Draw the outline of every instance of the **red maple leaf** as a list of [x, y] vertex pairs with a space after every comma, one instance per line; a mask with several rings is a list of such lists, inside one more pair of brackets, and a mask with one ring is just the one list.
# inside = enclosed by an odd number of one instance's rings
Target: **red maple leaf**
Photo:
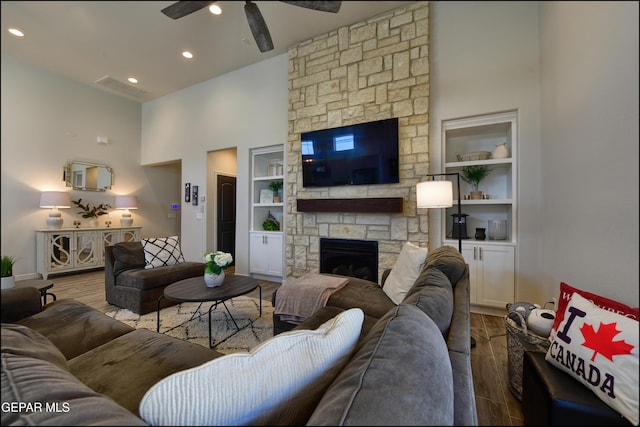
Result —
[[622, 331], [616, 329], [616, 322], [605, 324], [601, 322], [598, 332], [595, 332], [593, 326], [585, 322], [580, 329], [585, 341], [582, 345], [595, 351], [590, 359], [593, 363], [598, 352], [608, 359], [613, 361], [613, 355], [626, 354], [630, 354], [634, 347], [623, 340], [613, 341], [613, 338]]

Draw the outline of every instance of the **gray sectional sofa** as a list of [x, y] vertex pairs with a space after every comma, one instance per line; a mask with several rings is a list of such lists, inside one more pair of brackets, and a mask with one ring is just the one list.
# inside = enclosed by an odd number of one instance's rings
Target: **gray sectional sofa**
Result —
[[[352, 277], [346, 285], [330, 296], [325, 306], [298, 326], [283, 321], [274, 313], [274, 334], [293, 329], [314, 329], [328, 319], [349, 308], [360, 307], [365, 314], [358, 354], [352, 359], [363, 358], [372, 361], [368, 369], [371, 373], [359, 372], [365, 378], [379, 370], [382, 374], [371, 385], [364, 383], [352, 388], [349, 395], [344, 394], [341, 399], [336, 399], [331, 387], [321, 403], [316, 412], [320, 411], [324, 402], [331, 403], [331, 408], [323, 408], [331, 413], [340, 412], [340, 417], [325, 418], [311, 417], [310, 424], [357, 425], [392, 425], [405, 424], [422, 425], [447, 424], [451, 422], [455, 425], [478, 425], [471, 367], [470, 298], [469, 268], [461, 254], [453, 247], [444, 246], [430, 251], [420, 274], [402, 302], [398, 306], [384, 293], [383, 287], [389, 271], [383, 272], [382, 285]], [[446, 386], [431, 378], [437, 362], [425, 352], [425, 347], [441, 346], [448, 354], [452, 374], [448, 379], [453, 387], [452, 402], [447, 402]], [[411, 328], [399, 330], [381, 339], [380, 331], [395, 316], [408, 317], [419, 321]], [[352, 366], [344, 370], [335, 384], [357, 374]], [[429, 335], [428, 328], [433, 321], [441, 337]], [[414, 384], [407, 384], [405, 379], [422, 375], [426, 377]], [[382, 394], [371, 393], [374, 388], [380, 388]], [[407, 407], [394, 407], [401, 400]], [[275, 308], [277, 296], [277, 290], [272, 297]], [[449, 409], [453, 412], [446, 417], [442, 412]], [[388, 396], [399, 396], [389, 403]], [[368, 413], [366, 408], [380, 408]], [[398, 355], [405, 351], [404, 357]]]
[[[199, 365], [222, 355], [216, 351], [144, 329], [134, 329], [75, 300], [61, 299], [41, 309], [39, 293], [35, 288], [2, 290], [2, 405], [10, 410], [2, 412], [2, 425], [145, 425], [138, 413], [140, 401], [149, 388], [166, 376]], [[392, 306], [377, 318], [367, 313], [361, 336], [342, 371], [331, 372], [332, 378], [321, 392], [306, 393], [291, 400], [291, 404], [307, 406], [305, 420], [296, 420], [295, 425], [477, 425], [470, 360], [469, 286], [467, 265], [452, 253], [442, 251], [433, 255], [403, 304]], [[297, 328], [307, 328], [344, 308], [328, 306]], [[58, 403], [61, 410], [40, 410], [27, 403]], [[357, 298], [359, 285], [347, 285], [354, 288], [332, 300]], [[283, 424], [285, 418], [272, 420], [274, 425]], [[365, 283], [364, 292], [376, 292]]]

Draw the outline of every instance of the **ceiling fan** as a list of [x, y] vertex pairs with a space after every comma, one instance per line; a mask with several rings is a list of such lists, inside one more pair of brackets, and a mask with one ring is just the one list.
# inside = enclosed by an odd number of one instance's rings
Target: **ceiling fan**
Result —
[[[258, 47], [261, 52], [269, 51], [273, 49], [273, 43], [267, 26], [257, 5], [251, 1], [245, 1], [244, 8], [248, 23]], [[201, 9], [213, 3], [213, 1], [179, 1], [161, 10], [161, 12], [173, 19], [178, 19]], [[337, 13], [341, 6], [341, 1], [282, 1], [285, 3], [309, 9], [328, 12]]]

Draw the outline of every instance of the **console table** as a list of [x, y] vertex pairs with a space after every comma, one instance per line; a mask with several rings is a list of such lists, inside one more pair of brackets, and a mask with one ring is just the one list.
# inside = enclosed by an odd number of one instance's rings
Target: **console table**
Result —
[[140, 241], [140, 231], [142, 227], [99, 227], [97, 228], [80, 228], [40, 229], [36, 230], [37, 255], [36, 253], [37, 271], [46, 280], [49, 274], [78, 271], [100, 267], [104, 267], [104, 246], [120, 242], [135, 241]]

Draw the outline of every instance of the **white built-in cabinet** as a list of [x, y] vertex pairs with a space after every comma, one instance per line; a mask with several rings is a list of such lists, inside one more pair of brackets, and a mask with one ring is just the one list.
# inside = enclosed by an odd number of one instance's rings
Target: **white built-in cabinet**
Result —
[[276, 232], [250, 232], [251, 258], [251, 273], [262, 275], [274, 276], [281, 277], [283, 270], [283, 234]]
[[[251, 174], [250, 239], [250, 273], [257, 277], [282, 278], [284, 269], [284, 241], [285, 169], [284, 145], [276, 145], [251, 150]], [[269, 230], [264, 228], [263, 224], [270, 214], [277, 220], [280, 226], [278, 230]], [[271, 182], [282, 182], [282, 188], [277, 195], [269, 187]]]
[[[460, 180], [462, 213], [467, 214], [466, 221], [468, 239], [462, 240], [462, 253], [470, 267], [471, 305], [505, 309], [507, 303], [514, 303], [516, 282], [517, 220], [518, 205], [517, 164], [518, 132], [516, 111], [491, 114], [442, 121], [442, 134], [443, 172], [462, 172], [463, 166], [486, 165], [492, 169], [488, 177], [480, 182], [479, 189], [489, 198], [476, 200], [465, 199], [465, 195], [469, 195], [472, 189], [464, 180]], [[442, 216], [442, 240], [444, 244], [458, 247], [458, 241], [452, 237], [454, 214], [457, 214], [457, 203], [453, 207], [446, 209], [446, 214]], [[509, 153], [507, 158], [491, 158], [480, 160], [465, 160], [461, 155], [478, 152], [493, 152], [497, 144], [506, 143]], [[491, 240], [489, 233], [489, 220], [505, 220], [507, 225], [505, 238]], [[476, 228], [485, 228], [486, 240], [475, 240]]]
[[36, 240], [37, 252], [36, 257], [37, 271], [45, 279], [51, 274], [72, 272], [104, 266], [104, 246], [126, 241], [139, 241], [141, 227], [128, 227], [124, 228], [114, 227], [106, 227], [104, 228], [84, 228], [42, 229], [36, 230]]

